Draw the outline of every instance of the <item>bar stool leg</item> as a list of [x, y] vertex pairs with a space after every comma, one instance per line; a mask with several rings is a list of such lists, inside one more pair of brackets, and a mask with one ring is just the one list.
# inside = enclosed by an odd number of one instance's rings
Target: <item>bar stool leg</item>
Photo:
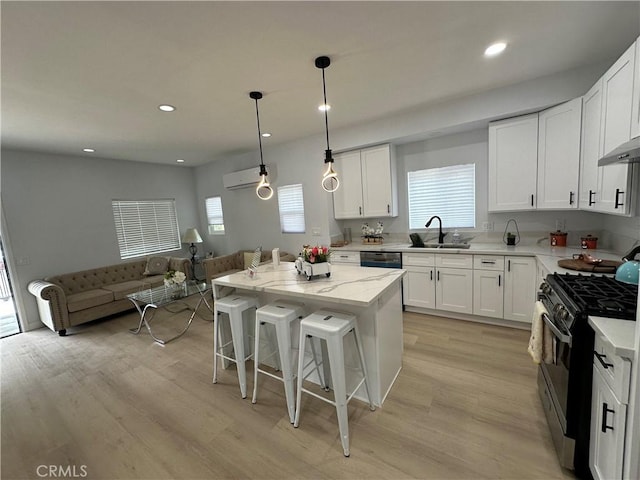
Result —
[[252, 399], [252, 403], [255, 404], [257, 400], [258, 376], [259, 355], [260, 335], [261, 325], [265, 324], [259, 320], [256, 314], [255, 326], [255, 330], [254, 337], [255, 335], [254, 348], [254, 382]]
[[290, 423], [294, 423], [295, 411], [295, 406], [294, 378], [290, 352], [291, 350], [291, 333], [288, 323], [279, 322], [276, 326], [276, 333], [279, 356], [280, 357], [279, 364], [280, 365], [284, 384], [286, 401], [289, 414]]
[[346, 384], [344, 364], [344, 353], [342, 336], [339, 338], [332, 338], [327, 341], [327, 346], [329, 357], [334, 393], [334, 397], [337, 414], [341, 440], [345, 457], [349, 457], [350, 453], [349, 446], [349, 433], [347, 403]]
[[242, 313], [240, 313], [240, 319], [230, 317], [232, 337], [236, 361], [237, 371], [241, 393], [243, 399], [247, 397], [246, 373], [245, 358], [243, 318]]
[[361, 339], [357, 325], [356, 325], [353, 330], [355, 342], [359, 357], [361, 367], [364, 378], [364, 382], [369, 402], [370, 410], [375, 412], [375, 406], [372, 400], [369, 383], [369, 378], [365, 363], [364, 354], [361, 342]]
[[303, 381], [304, 357], [305, 350], [306, 346], [306, 335], [301, 327], [299, 337], [299, 353], [298, 358], [297, 379], [296, 402], [294, 422], [293, 424], [296, 429], [299, 425], [301, 405], [302, 385]]
[[213, 383], [216, 384], [217, 382], [217, 361], [218, 357], [217, 352], [218, 354], [219, 332], [219, 315], [217, 309], [214, 312], [214, 319], [213, 326], [214, 330], [213, 349]]

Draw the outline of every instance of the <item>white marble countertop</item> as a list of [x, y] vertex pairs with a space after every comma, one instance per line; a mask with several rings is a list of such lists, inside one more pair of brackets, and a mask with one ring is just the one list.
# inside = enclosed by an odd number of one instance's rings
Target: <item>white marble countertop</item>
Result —
[[321, 276], [308, 281], [304, 275], [298, 275], [293, 262], [284, 262], [279, 265], [267, 264], [259, 266], [255, 277], [251, 278], [244, 272], [239, 272], [212, 280], [214, 287], [230, 287], [302, 298], [312, 299], [357, 306], [369, 306], [404, 276], [406, 272], [402, 269], [373, 268], [338, 264], [332, 264], [330, 277]]
[[593, 316], [589, 316], [588, 321], [594, 330], [596, 334], [602, 337], [613, 347], [616, 354], [633, 360], [636, 322], [632, 321]]
[[410, 253], [466, 254], [487, 254], [521, 256], [535, 256], [542, 264], [549, 273], [589, 274], [589, 272], [581, 272], [559, 267], [557, 261], [561, 259], [572, 259], [574, 254], [588, 253], [594, 257], [606, 260], [621, 260], [621, 255], [602, 249], [585, 250], [577, 247], [552, 247], [548, 245], [528, 245], [508, 246], [502, 243], [470, 243], [470, 248], [466, 249], [444, 248], [413, 248], [407, 243], [390, 243], [378, 245], [352, 243], [342, 247], [331, 247], [334, 252], [347, 251], [380, 251]]

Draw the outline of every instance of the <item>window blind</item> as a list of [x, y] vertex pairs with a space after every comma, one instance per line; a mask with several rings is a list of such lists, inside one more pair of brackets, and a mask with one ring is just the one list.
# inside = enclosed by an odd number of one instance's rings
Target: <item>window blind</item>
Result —
[[205, 204], [208, 221], [208, 230], [210, 234], [223, 234], [225, 233], [223, 213], [220, 195], [215, 197], [206, 198]]
[[301, 183], [294, 185], [289, 185], [278, 187], [278, 200], [281, 228], [281, 233], [305, 233], [304, 203], [303, 198], [303, 191]]
[[181, 248], [180, 238], [174, 199], [161, 199], [159, 200], [113, 200], [112, 205], [117, 238], [122, 259], [176, 250]]
[[452, 228], [475, 227], [475, 164], [465, 164], [408, 172], [409, 229], [423, 229], [428, 219], [434, 215], [441, 216], [443, 227]]

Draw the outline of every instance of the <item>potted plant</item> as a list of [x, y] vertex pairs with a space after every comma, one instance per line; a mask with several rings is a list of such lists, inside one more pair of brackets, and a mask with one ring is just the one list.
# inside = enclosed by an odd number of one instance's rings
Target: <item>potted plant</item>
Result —
[[312, 246], [305, 245], [299, 258], [296, 262], [296, 268], [299, 274], [303, 272], [309, 281], [312, 277], [324, 274], [328, 277], [330, 276], [330, 265], [329, 261], [330, 257], [330, 251], [328, 247], [324, 246]]
[[506, 244], [510, 246], [512, 246], [516, 245], [516, 235], [510, 232], [507, 232], [506, 237]]

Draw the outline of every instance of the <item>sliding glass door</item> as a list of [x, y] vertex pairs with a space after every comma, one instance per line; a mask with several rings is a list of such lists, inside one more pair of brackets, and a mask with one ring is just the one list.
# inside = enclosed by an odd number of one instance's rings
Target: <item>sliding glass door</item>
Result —
[[6, 264], [4, 254], [4, 249], [2, 243], [2, 239], [0, 236], [0, 338], [15, 334], [20, 333], [20, 328], [17, 314], [8, 270]]

